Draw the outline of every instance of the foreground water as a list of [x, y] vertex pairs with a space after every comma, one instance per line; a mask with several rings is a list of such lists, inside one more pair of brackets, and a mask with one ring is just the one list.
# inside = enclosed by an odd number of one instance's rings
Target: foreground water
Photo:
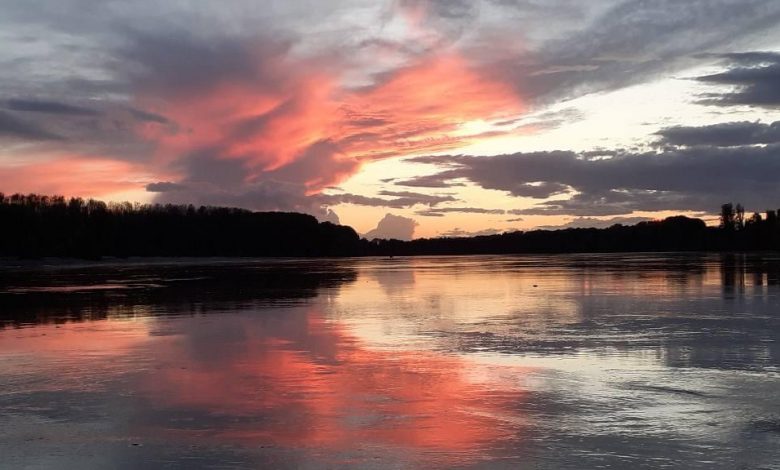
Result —
[[6, 266], [0, 269], [0, 467], [5, 468], [557, 468], [780, 468], [780, 259], [768, 256], [670, 254], [506, 257], [453, 257], [329, 260], [176, 261]]

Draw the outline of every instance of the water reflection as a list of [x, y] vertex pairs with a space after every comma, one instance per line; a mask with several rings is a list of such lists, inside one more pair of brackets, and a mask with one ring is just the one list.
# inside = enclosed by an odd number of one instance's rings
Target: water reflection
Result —
[[0, 334], [0, 451], [11, 467], [156, 468], [187, 463], [187, 467], [402, 468], [422, 467], [643, 468], [770, 468], [778, 458], [780, 336], [780, 262], [775, 257], [735, 255], [672, 255], [424, 258], [382, 260], [256, 261], [135, 265], [105, 265], [12, 269], [0, 272], [0, 317], [5, 324]]
[[[509, 435], [492, 416], [503, 410], [499, 402], [479, 403], [481, 388], [463, 376], [464, 363], [461, 359], [417, 351], [390, 352], [369, 350], [337, 325], [328, 322], [317, 308], [295, 308], [257, 320], [243, 315], [228, 322], [186, 322], [175, 337], [157, 350], [166, 360], [160, 372], [148, 377], [141, 387], [150, 399], [148, 419], [153, 428], [157, 426], [158, 410], [175, 410], [182, 415], [204, 415], [221, 417], [228, 422], [209, 433], [209, 438], [219, 437], [292, 447], [313, 446], [347, 450], [357, 443], [364, 445], [388, 445], [447, 452], [451, 455], [472, 454], [482, 446]], [[200, 432], [202, 426], [200, 422], [185, 422], [180, 430]], [[220, 351], [212, 349], [216, 337]]]
[[51, 265], [25, 264], [0, 268], [0, 327], [17, 324], [89, 320], [170, 314], [204, 314], [295, 302], [314, 298], [323, 290], [356, 281], [356, 271], [347, 263], [333, 263], [325, 265], [310, 261], [217, 261], [210, 262], [194, 261], [146, 263], [104, 263]]

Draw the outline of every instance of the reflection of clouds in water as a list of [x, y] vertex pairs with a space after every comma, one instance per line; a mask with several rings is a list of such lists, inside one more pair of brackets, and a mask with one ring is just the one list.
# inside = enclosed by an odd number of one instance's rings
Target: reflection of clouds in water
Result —
[[438, 332], [469, 331], [485, 333], [504, 331], [509, 327], [544, 330], [550, 322], [579, 322], [577, 300], [555, 292], [578, 290], [582, 288], [578, 279], [571, 279], [559, 271], [548, 272], [538, 267], [524, 267], [519, 269], [505, 263], [506, 258], [495, 257], [492, 261], [482, 257], [434, 258], [369, 260], [359, 264], [360, 282], [345, 286], [337, 296], [334, 309], [339, 318], [370, 344], [403, 344], [407, 341], [418, 341], [431, 338], [419, 335]]
[[[408, 290], [413, 289], [416, 281], [414, 271], [403, 265], [399, 268], [386, 267], [382, 266], [380, 261], [380, 266], [376, 269], [365, 270], [360, 274], [365, 275], [370, 275], [382, 288], [386, 296], [390, 298], [408, 296]], [[396, 263], [392, 258], [386, 262], [391, 265]]]
[[81, 390], [100, 389], [105, 376], [113, 376], [123, 372], [128, 364], [128, 357], [149, 343], [150, 318], [131, 321], [75, 323], [52, 325], [39, 325], [35, 328], [26, 328], [8, 331], [0, 337], [0, 377], [9, 377], [19, 374], [40, 379], [40, 384], [35, 386], [34, 391], [77, 389]]
[[[465, 378], [461, 359], [420, 351], [398, 351], [391, 353], [364, 349], [359, 341], [345, 333], [339, 325], [327, 322], [316, 308], [292, 308], [263, 313], [260, 317], [244, 315], [178, 322], [178, 335], [165, 337], [154, 347], [162, 370], [145, 378], [142, 387], [153, 411], [139, 420], [155, 428], [159, 410], [176, 410], [217, 417], [232, 417], [230, 425], [217, 429], [209, 436], [249, 442], [263, 442], [286, 446], [316, 445], [344, 449], [357, 442], [375, 445], [401, 446], [452, 452], [466, 459], [492, 440], [509, 438], [509, 434], [493, 416], [501, 414], [503, 397], [480, 402], [483, 389]], [[177, 430], [196, 438], [198, 430], [185, 426]], [[219, 351], [218, 360], [212, 360], [206, 351]], [[502, 391], [492, 383], [494, 393]]]
[[[327, 320], [317, 305], [309, 307], [268, 308], [202, 316], [149, 319], [142, 327], [122, 328], [123, 321], [66, 324], [62, 335], [40, 335], [57, 327], [47, 325], [23, 331], [39, 333], [21, 336], [18, 343], [33, 344], [40, 350], [29, 352], [28, 359], [41, 366], [32, 370], [3, 367], [6, 377], [32, 376], [42, 384], [56, 384], [56, 390], [44, 397], [31, 390], [19, 390], [12, 403], [0, 398], [0, 407], [29, 405], [44, 400], [72, 410], [65, 415], [73, 425], [75, 435], [83, 437], [91, 422], [118, 419], [110, 432], [90, 439], [102, 459], [109, 446], [112, 452], [138, 464], [138, 457], [116, 448], [116, 443], [142, 442], [146, 450], [143, 459], [162, 459], [185, 448], [211, 449], [197, 454], [205, 461], [220, 445], [263, 446], [250, 461], [266, 462], [270, 455], [279, 455], [286, 465], [291, 462], [283, 449], [300, 449], [294, 460], [304, 465], [320, 465], [342, 452], [357, 467], [380, 456], [383, 462], [397, 461], [401, 466], [433, 460], [440, 465], [464, 464], [478, 460], [499, 441], [507, 445], [522, 438], [521, 420], [507, 411], [506, 403], [518, 399], [524, 392], [517, 386], [502, 388], [497, 382], [472, 380], [462, 359], [427, 351], [404, 351], [386, 352], [369, 350], [337, 323]], [[126, 329], [135, 341], [111, 343], [110, 338]], [[64, 366], [73, 380], [53, 380], [51, 375]], [[109, 418], [98, 411], [86, 413], [86, 406], [100, 410], [107, 406], [114, 410]], [[17, 350], [12, 343], [3, 342], [5, 354]], [[54, 356], [65, 353], [67, 361]], [[89, 404], [75, 406], [84, 398]], [[107, 353], [96, 354], [99, 347]]]
[[[98, 301], [104, 320], [66, 323], [0, 330], [0, 383], [9, 393], [0, 394], [0, 413], [20, 417], [0, 423], [0, 450], [11, 462], [30, 463], [33, 455], [61, 454], [67, 466], [84, 467], [84, 458], [69, 442], [89, 443], [95, 467], [169, 464], [176, 459], [189, 459], [205, 466], [226, 461], [253, 467], [363, 467], [375, 464], [400, 467], [540, 464], [545, 468], [648, 467], [702, 468], [767, 467], [776, 460], [777, 374], [780, 357], [778, 261], [741, 255], [628, 255], [576, 255], [541, 257], [396, 258], [290, 263], [282, 279], [293, 282], [296, 270], [305, 270], [308, 278], [282, 292], [273, 275], [241, 276], [211, 286], [202, 283], [138, 297], [138, 306], [122, 295], [118, 306], [147, 312], [142, 318], [107, 316], [116, 307], [104, 293], [91, 293], [70, 305], [74, 311]], [[55, 303], [39, 304], [42, 322], [57, 319]], [[189, 311], [187, 299], [214, 300]], [[147, 316], [160, 312], [192, 312], [192, 316]], [[135, 453], [127, 442], [141, 440], [143, 450]], [[212, 297], [198, 289], [219, 289]]]

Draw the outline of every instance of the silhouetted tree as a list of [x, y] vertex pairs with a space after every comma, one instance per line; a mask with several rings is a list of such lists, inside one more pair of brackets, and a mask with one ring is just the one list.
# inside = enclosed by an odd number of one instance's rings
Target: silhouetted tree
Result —
[[727, 230], [734, 230], [736, 225], [735, 222], [735, 214], [734, 207], [732, 203], [726, 203], [721, 206], [720, 225], [721, 228]]
[[772, 210], [767, 210], [766, 213], [766, 221], [767, 225], [771, 226], [775, 226], [777, 222], [777, 215], [776, 211]]
[[735, 209], [735, 225], [736, 229], [740, 230], [744, 228], [745, 219], [744, 215], [745, 211], [743, 206], [738, 202]]

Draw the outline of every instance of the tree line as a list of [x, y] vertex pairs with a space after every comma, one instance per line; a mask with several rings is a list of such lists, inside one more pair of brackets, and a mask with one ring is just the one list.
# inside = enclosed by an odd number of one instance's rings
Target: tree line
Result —
[[407, 242], [392, 240], [375, 240], [371, 242], [371, 254], [382, 255], [492, 254], [537, 253], [622, 252], [705, 251], [753, 251], [780, 250], [780, 225], [775, 217], [759, 218], [752, 217], [741, 225], [736, 223], [732, 226], [727, 223], [716, 227], [707, 226], [703, 220], [681, 216], [673, 216], [662, 220], [641, 222], [630, 226], [617, 224], [607, 228], [570, 228], [558, 230], [539, 230], [510, 232], [501, 234], [463, 238], [446, 238], [418, 239]]
[[642, 222], [631, 226], [617, 225], [602, 229], [590, 228], [520, 231], [477, 237], [416, 239], [411, 241], [361, 239], [352, 227], [319, 222], [311, 215], [279, 212], [255, 212], [236, 208], [165, 204], [109, 203], [88, 199], [15, 194], [7, 197], [0, 192], [0, 257], [21, 257], [25, 258], [58, 257], [97, 258], [105, 257], [196, 256], [252, 257], [275, 256], [306, 257], [329, 256], [550, 253], [644, 251], [735, 251], [780, 250], [780, 223], [777, 211], [771, 210], [746, 217], [742, 205], [725, 204], [721, 206], [720, 226], [708, 227], [703, 220], [682, 216], [669, 217], [663, 220]]
[[174, 256], [287, 256], [294, 257], [355, 255], [359, 240], [358, 234], [351, 228], [326, 222], [320, 223], [313, 216], [295, 213], [273, 212], [255, 212], [234, 208], [167, 204], [107, 203], [91, 199], [52, 197], [34, 194], [0, 195], [0, 256], [33, 258], [46, 257], [76, 257], [80, 258]]

